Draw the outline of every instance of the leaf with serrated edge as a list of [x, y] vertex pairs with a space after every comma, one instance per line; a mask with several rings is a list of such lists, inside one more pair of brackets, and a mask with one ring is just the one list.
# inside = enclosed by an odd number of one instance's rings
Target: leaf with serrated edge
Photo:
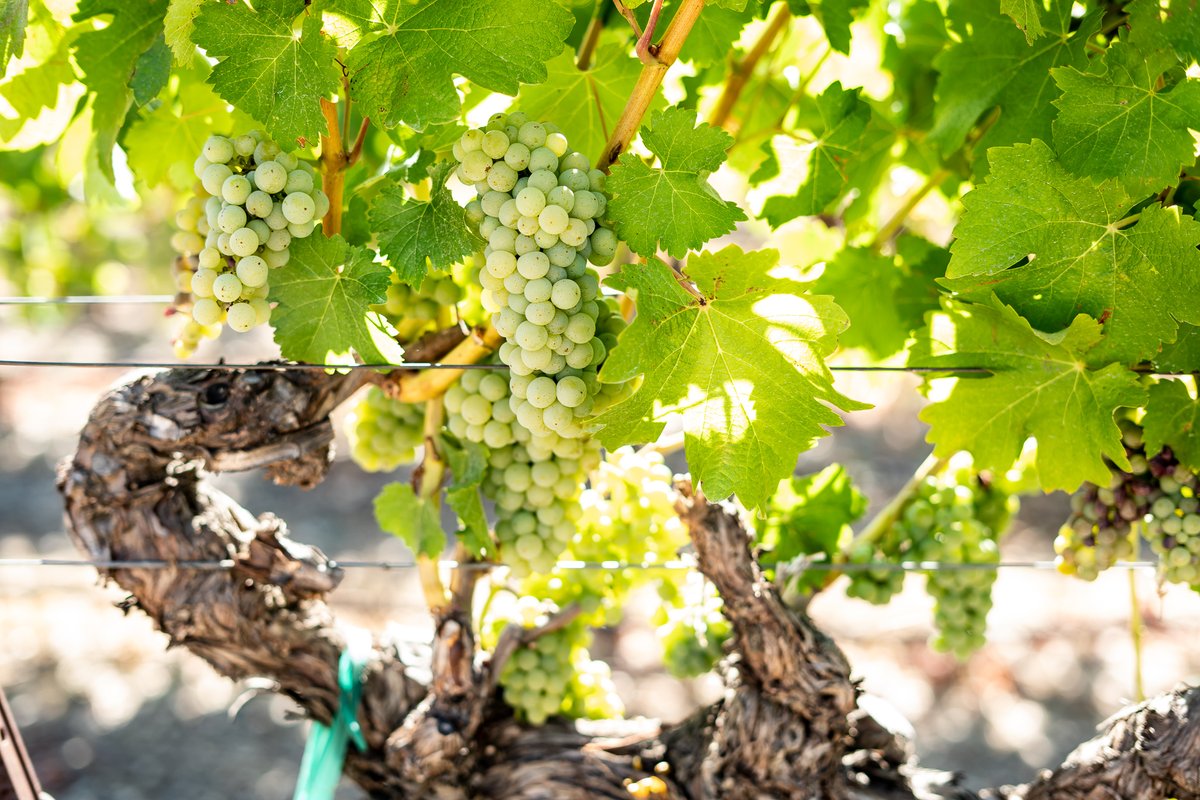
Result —
[[[627, 52], [627, 48], [616, 43], [606, 43], [597, 49], [591, 67], [587, 70], [579, 70], [575, 64], [575, 53], [569, 49], [546, 64], [550, 76], [545, 82], [523, 86], [515, 105], [534, 119], [553, 121], [568, 138], [572, 147], [595, 161], [600, 156], [612, 127], [618, 119], [632, 91], [642, 67], [641, 63]], [[666, 101], [657, 93], [649, 106], [653, 109], [660, 108]]]
[[1025, 35], [1027, 42], [1031, 44], [1045, 33], [1041, 18], [1046, 8], [1037, 0], [1000, 0], [1000, 9], [1002, 13], [1011, 18]]
[[612, 169], [605, 187], [612, 197], [608, 205], [618, 235], [638, 254], [651, 256], [660, 248], [678, 258], [715, 237], [730, 232], [745, 215], [735, 203], [723, 200], [708, 182], [707, 175], [721, 166], [734, 139], [727, 132], [704, 123], [696, 126], [696, 111], [687, 109], [672, 108], [652, 114], [650, 124], [642, 129], [642, 141], [661, 161], [661, 167], [651, 168], [635, 153], [626, 153]]
[[318, 99], [331, 96], [342, 88], [334, 61], [336, 51], [334, 44], [321, 34], [321, 17], [310, 13], [305, 14], [298, 38], [293, 31], [293, 21], [306, 10], [304, 0], [258, 0], [253, 10], [244, 4], [206, 3], [196, 19], [193, 38], [211, 57], [221, 60], [213, 69], [210, 81], [220, 96], [260, 121], [281, 146], [287, 150], [312, 146], [326, 127]]
[[794, 195], [769, 197], [766, 201], [760, 216], [775, 228], [798, 216], [819, 214], [842, 193], [846, 183], [846, 163], [857, 155], [862, 136], [871, 117], [870, 106], [859, 98], [861, 89], [844, 90], [839, 82], [834, 81], [816, 100], [824, 126], [818, 139], [812, 144], [808, 164], [808, 173]]
[[28, 0], [0, 0], [0, 75], [5, 74], [9, 58], [19, 57], [23, 54], [26, 25], [28, 20]]
[[195, 19], [205, 0], [170, 0], [164, 21], [165, 40], [174, 55], [174, 61], [178, 66], [190, 63], [195, 52], [195, 46], [192, 41]]
[[96, 139], [94, 148], [100, 169], [106, 178], [113, 180], [112, 153], [119, 131], [133, 102], [132, 80], [138, 60], [155, 42], [161, 32], [166, 0], [132, 3], [115, 0], [82, 0], [73, 20], [84, 21], [111, 14], [111, 20], [105, 28], [84, 31], [76, 40], [75, 59], [84, 75], [84, 82], [92, 94], [93, 124]]
[[[1051, 8], [1042, 19], [1048, 35], [1031, 45], [1011, 21], [999, 14], [995, 0], [960, 0], [951, 6], [950, 25], [962, 38], [948, 47], [933, 61], [940, 74], [937, 83], [933, 126], [928, 139], [946, 154], [958, 149], [986, 110], [999, 106], [1000, 112], [973, 148], [982, 155], [989, 148], [1039, 138], [1048, 141], [1057, 111], [1051, 103], [1060, 93], [1050, 74], [1050, 68], [1062, 66], [1086, 67], [1088, 60], [1086, 43], [1099, 27], [1099, 14], [1086, 14], [1076, 27], [1071, 14], [1072, 0], [1051, 0]], [[980, 169], [987, 163], [980, 158], [976, 163]]]
[[467, 226], [464, 210], [454, 199], [444, 185], [451, 170], [444, 162], [431, 172], [432, 189], [429, 201], [406, 199], [404, 185], [394, 180], [387, 183], [372, 203], [369, 215], [370, 228], [378, 235], [380, 252], [386, 256], [403, 283], [419, 287], [430, 269], [437, 271], [447, 270], [461, 258], [475, 250], [481, 244]]
[[643, 384], [632, 396], [605, 411], [596, 421], [603, 426], [597, 436], [607, 448], [655, 440], [671, 418], [681, 421], [690, 471], [711, 498], [735, 494], [748, 506], [759, 506], [781, 479], [793, 471], [798, 454], [827, 433], [826, 426], [841, 425], [841, 418], [829, 406], [849, 410], [866, 407], [835, 392], [824, 358], [836, 347], [837, 336], [848, 325], [845, 315], [829, 297], [808, 295], [803, 284], [776, 275], [779, 254], [772, 250], [747, 253], [732, 245], [718, 252], [692, 255], [685, 270], [704, 300], [683, 289], [665, 264], [627, 265], [607, 285], [635, 294], [638, 313], [603, 366], [601, 380], [619, 382], [644, 374]]
[[1146, 396], [1137, 376], [1122, 365], [1094, 359], [1095, 347], [1102, 337], [1101, 326], [1094, 320], [1079, 314], [1066, 330], [1051, 335], [1036, 330], [1013, 309], [994, 298], [984, 305], [945, 300], [945, 311], [931, 314], [927, 344], [933, 355], [921, 358], [922, 365], [945, 367], [985, 367], [996, 371], [985, 377], [945, 378], [954, 382], [944, 398], [930, 404], [919, 415], [931, 428], [927, 436], [937, 456], [948, 457], [961, 449], [972, 453], [978, 467], [1005, 472], [1016, 462], [1028, 437], [1037, 439], [1036, 469], [1042, 489], [1073, 491], [1084, 481], [1106, 485], [1110, 478], [1105, 456], [1124, 470], [1130, 468], [1113, 414], [1119, 408], [1141, 407]]
[[373, 120], [389, 127], [401, 122], [420, 130], [433, 123], [452, 121], [459, 116], [459, 99], [451, 78], [457, 73], [488, 90], [515, 96], [522, 83], [539, 83], [547, 79], [546, 62], [560, 52], [574, 22], [573, 15], [554, 0], [439, 0], [388, 0], [379, 3], [366, 35], [350, 53], [348, 63], [352, 96], [363, 103], [364, 112]]
[[463, 527], [459, 534], [463, 545], [474, 555], [484, 556], [494, 552], [494, 544], [490, 535], [479, 489], [487, 468], [487, 448], [480, 444], [468, 441], [461, 442], [443, 438], [440, 443], [452, 475], [452, 481], [446, 492], [447, 502], [458, 516]]
[[[1178, 320], [1200, 324], [1200, 307], [1193, 300], [1200, 291], [1200, 223], [1156, 203], [1143, 209], [1135, 224], [1115, 227], [1135, 201], [1113, 180], [1097, 186], [1064, 170], [1046, 144], [1036, 141], [1031, 144], [990, 150], [991, 176], [963, 199], [965, 211], [958, 225], [947, 274], [949, 287], [977, 300], [995, 292], [1041, 330], [1062, 330], [1081, 312], [1105, 321], [1106, 336], [1098, 352], [1110, 360], [1131, 363], [1154, 356], [1162, 344], [1175, 339]], [[1013, 267], [1032, 254], [1030, 263]]]
[[1103, 56], [1104, 72], [1081, 71], [1070, 66], [1053, 70], [1054, 79], [1063, 93], [1055, 102], [1060, 111], [1053, 125], [1054, 145], [1060, 160], [1070, 171], [1097, 179], [1118, 178], [1133, 192], [1149, 194], [1177, 182], [1181, 168], [1195, 161], [1195, 144], [1189, 128], [1200, 129], [1200, 81], [1186, 80], [1164, 89], [1158, 87], [1161, 77], [1177, 63], [1173, 54], [1167, 52], [1149, 53], [1118, 43], [1111, 46]]
[[437, 509], [427, 498], [418, 497], [410, 484], [397, 482], [386, 485], [374, 501], [375, 516], [381, 529], [398, 537], [418, 556], [438, 558], [445, 549], [446, 538]]
[[1187, 467], [1195, 471], [1200, 471], [1200, 403], [1190, 395], [1183, 381], [1168, 379], [1160, 379], [1149, 388], [1149, 396], [1142, 421], [1147, 454], [1156, 454], [1168, 445], [1177, 459]]
[[305, 239], [293, 240], [289, 263], [271, 272], [269, 300], [279, 303], [271, 315], [276, 339], [285, 358], [312, 363], [354, 364], [352, 353], [357, 353], [366, 363], [398, 363], [403, 359], [399, 345], [387, 333], [385, 321], [368, 307], [385, 302], [390, 272], [386, 265], [373, 261], [368, 251], [348, 245], [340, 236], [326, 237], [317, 232]]

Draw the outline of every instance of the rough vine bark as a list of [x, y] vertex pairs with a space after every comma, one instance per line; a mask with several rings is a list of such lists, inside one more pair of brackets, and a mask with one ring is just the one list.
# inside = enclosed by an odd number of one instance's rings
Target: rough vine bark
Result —
[[[583, 728], [559, 721], [533, 730], [515, 722], [500, 700], [490, 665], [477, 651], [465, 600], [471, 581], [462, 582], [460, 602], [437, 620], [429, 685], [415, 680], [394, 647], [375, 641], [358, 714], [369, 748], [349, 755], [346, 772], [375, 798], [494, 798], [506, 800], [628, 798], [627, 784], [657, 773], [666, 787], [662, 798], [750, 800], [789, 798], [976, 798], [956, 785], [955, 775], [917, 768], [908, 742], [884, 728], [862, 708], [843, 653], [805, 617], [788, 609], [761, 575], [739, 517], [681, 484], [678, 510], [690, 529], [700, 568], [721, 592], [737, 641], [726, 667], [726, 697], [680, 725], [663, 728], [646, 720]], [[139, 378], [102, 397], [81, 434], [78, 450], [58, 474], [69, 530], [81, 551], [97, 560], [231, 560], [228, 571], [117, 569], [104, 574], [131, 594], [124, 608], [141, 608], [172, 639], [229, 677], [266, 676], [317, 720], [328, 720], [337, 700], [336, 664], [349, 633], [337, 625], [323, 599], [340, 582], [340, 571], [320, 551], [289, 540], [284, 522], [269, 513], [256, 517], [207, 484], [206, 472], [263, 468], [275, 481], [310, 488], [324, 477], [332, 434], [328, 414], [369, 378], [280, 368], [272, 371], [175, 370]], [[1059, 770], [987, 795], [1031, 800], [1112, 798], [1200, 800], [1200, 691], [1182, 689], [1114, 717], [1097, 738], [1081, 746]]]

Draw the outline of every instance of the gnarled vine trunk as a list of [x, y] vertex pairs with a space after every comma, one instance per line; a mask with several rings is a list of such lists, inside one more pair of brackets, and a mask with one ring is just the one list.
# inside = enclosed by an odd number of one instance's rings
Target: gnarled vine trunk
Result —
[[[345, 771], [375, 798], [494, 798], [501, 800], [628, 798], [627, 784], [655, 774], [664, 779], [665, 798], [748, 800], [788, 798], [974, 798], [950, 773], [917, 768], [908, 742], [884, 728], [861, 706], [845, 655], [810, 620], [786, 607], [759, 571], [738, 516], [681, 484], [678, 510], [690, 530], [700, 569], [718, 587], [737, 637], [725, 670], [727, 690], [722, 700], [675, 727], [638, 721], [577, 727], [560, 721], [533, 729], [516, 723], [498, 698], [488, 661], [479, 659], [469, 618], [458, 605], [436, 618], [431, 681], [416, 680], [396, 649], [383, 642], [374, 643], [358, 715], [369, 749], [349, 754]], [[340, 572], [320, 551], [289, 540], [284, 521], [269, 513], [256, 517], [205, 481], [209, 471], [264, 469], [275, 481], [309, 488], [324, 478], [332, 437], [329, 413], [368, 379], [361, 372], [335, 376], [312, 370], [215, 371], [177, 369], [132, 381], [101, 398], [82, 433], [77, 453], [60, 468], [59, 483], [73, 540], [87, 556], [99, 560], [233, 561], [229, 571], [124, 568], [105, 571], [168, 636], [232, 679], [265, 675], [315, 719], [329, 721], [337, 701], [337, 662], [347, 640], [324, 601], [340, 582]], [[1124, 711], [1059, 767], [1022, 786], [985, 793], [989, 797], [1048, 799], [1200, 800], [1200, 691], [1185, 688]]]

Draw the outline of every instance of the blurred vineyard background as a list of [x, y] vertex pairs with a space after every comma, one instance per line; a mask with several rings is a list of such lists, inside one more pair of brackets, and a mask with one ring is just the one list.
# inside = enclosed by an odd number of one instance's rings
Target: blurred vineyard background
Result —
[[[194, 800], [291, 798], [306, 728], [287, 701], [217, 678], [198, 658], [165, 649], [166, 640], [138, 612], [126, 617], [113, 605], [123, 598], [86, 568], [0, 566], [0, 676], [46, 789], [59, 800]], [[1028, 779], [1036, 768], [1052, 766], [1134, 695], [1134, 656], [1130, 633], [1131, 595], [1127, 572], [1112, 569], [1090, 585], [1049, 572], [1012, 568], [998, 577], [988, 645], [965, 664], [927, 649], [931, 605], [916, 574], [895, 602], [883, 609], [843, 596], [840, 582], [812, 603], [812, 616], [845, 649], [866, 691], [882, 698], [911, 723], [925, 764], [965, 772], [972, 787]], [[171, 293], [169, 238], [176, 196], [167, 189], [138, 196], [118, 161], [117, 190], [85, 204], [81, 146], [69, 128], [58, 145], [32, 141], [26, 153], [0, 153], [0, 297]], [[0, 559], [77, 556], [63, 529], [54, 479], [56, 464], [73, 451], [78, 430], [101, 391], [128, 376], [122, 370], [0, 365]], [[170, 361], [172, 325], [161, 305], [0, 305], [0, 360]], [[835, 460], [844, 463], [878, 509], [926, 456], [917, 379], [905, 374], [842, 374], [839, 389], [874, 404], [803, 457], [798, 471], [812, 472]], [[255, 474], [220, 477], [218, 484], [254, 512], [280, 511], [297, 539], [340, 559], [407, 559], [405, 547], [377, 530], [369, 504], [386, 477], [366, 474], [347, 460], [341, 439], [328, 480], [311, 492], [278, 489]], [[610, 660], [629, 713], [678, 720], [719, 695], [716, 677], [683, 683], [664, 675], [648, 599], [630, 610], [621, 628], [600, 635], [593, 654]], [[1152, 572], [1136, 572], [1137, 609], [1144, 621], [1145, 691], [1152, 694], [1200, 676], [1200, 596], [1176, 587], [1160, 595]], [[351, 569], [331, 603], [344, 622], [385, 632], [419, 658], [430, 631], [415, 574]], [[1025, 498], [1021, 515], [1002, 546], [1006, 560], [1050, 560], [1054, 533], [1068, 512], [1065, 496]], [[777, 230], [743, 230], [737, 234], [781, 249], [785, 261], [807, 267], [838, 246], [836, 232], [812, 217]], [[251, 360], [276, 356], [266, 330], [240, 337], [230, 334], [200, 350], [199, 359]], [[935, 191], [916, 209], [911, 223], [942, 244], [948, 240], [952, 210]], [[899, 167], [879, 201], [877, 216], [884, 219], [921, 176]], [[344, 785], [340, 798], [364, 796]]]

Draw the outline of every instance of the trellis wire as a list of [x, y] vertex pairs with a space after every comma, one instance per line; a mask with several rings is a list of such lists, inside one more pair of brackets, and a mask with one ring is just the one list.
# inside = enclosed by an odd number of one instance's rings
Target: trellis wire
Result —
[[[1057, 562], [1045, 560], [1027, 560], [984, 563], [921, 561], [845, 563], [815, 562], [804, 565], [801, 571], [832, 571], [851, 572], [874, 570], [913, 572], [996, 571], [1002, 569], [1057, 570]], [[240, 563], [232, 559], [203, 561], [133, 560], [103, 560], [40, 558], [0, 558], [0, 568], [55, 567], [91, 567], [97, 569], [179, 569], [203, 571], [220, 571], [232, 569]], [[628, 569], [674, 571], [697, 569], [697, 564], [690, 560], [676, 560], [657, 563], [606, 561], [593, 562], [572, 560], [556, 562], [555, 568], [567, 571], [618, 571]], [[419, 563], [412, 561], [363, 560], [329, 560], [327, 567], [333, 568], [393, 571], [417, 569]], [[454, 560], [440, 560], [438, 564], [441, 568], [483, 571], [501, 568], [505, 565], [482, 562], [461, 562]], [[1120, 561], [1110, 567], [1116, 569], [1158, 569], [1157, 561]]]
[[0, 297], [0, 306], [5, 305], [161, 305], [173, 303], [175, 299], [175, 295], [136, 295], [112, 296], [70, 295], [68, 296], [8, 296]]

